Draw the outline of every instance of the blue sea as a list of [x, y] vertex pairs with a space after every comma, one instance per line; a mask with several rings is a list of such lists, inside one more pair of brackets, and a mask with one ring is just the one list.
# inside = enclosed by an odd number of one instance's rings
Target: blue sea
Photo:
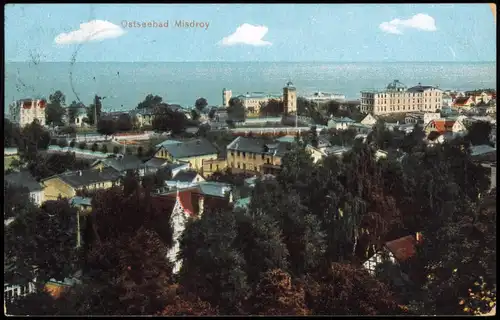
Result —
[[292, 81], [296, 87], [299, 95], [307, 95], [317, 90], [344, 94], [349, 99], [358, 99], [361, 90], [381, 89], [396, 78], [408, 86], [413, 86], [419, 82], [426, 85], [434, 85], [444, 89], [468, 90], [478, 88], [496, 88], [496, 63], [430, 62], [409, 63], [399, 62], [362, 63], [300, 62], [155, 62], [59, 62], [7, 62], [5, 66], [5, 103], [9, 104], [16, 99], [35, 97], [47, 97], [58, 89], [65, 93], [67, 104], [74, 100], [90, 104], [95, 94], [106, 97], [102, 102], [105, 110], [125, 110], [132, 109], [150, 93], [161, 96], [167, 103], [175, 103], [188, 108], [194, 105], [195, 100], [200, 97], [207, 98], [209, 105], [222, 105], [222, 88], [232, 89], [233, 95], [255, 92], [280, 93], [286, 82]]

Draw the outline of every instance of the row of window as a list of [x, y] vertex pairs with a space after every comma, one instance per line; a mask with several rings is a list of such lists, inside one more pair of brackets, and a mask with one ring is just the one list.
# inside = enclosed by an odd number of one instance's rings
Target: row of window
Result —
[[[237, 157], [241, 157], [240, 156], [245, 159], [247, 154], [244, 152], [237, 151], [236, 154]], [[256, 160], [257, 156], [256, 154], [250, 153], [248, 155], [248, 159], [252, 159]], [[261, 157], [262, 160], [266, 159], [265, 158], [265, 154], [262, 154]], [[232, 151], [231, 154], [232, 157], [234, 157], [236, 152]]]

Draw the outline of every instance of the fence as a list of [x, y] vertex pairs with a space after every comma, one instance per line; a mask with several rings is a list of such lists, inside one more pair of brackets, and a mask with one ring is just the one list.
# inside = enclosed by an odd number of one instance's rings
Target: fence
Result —
[[97, 158], [106, 158], [110, 156], [114, 156], [114, 153], [103, 153], [98, 151], [94, 151], [83, 149], [67, 147], [62, 147], [52, 145], [48, 147], [48, 152], [73, 152], [76, 154], [80, 155], [84, 155]]

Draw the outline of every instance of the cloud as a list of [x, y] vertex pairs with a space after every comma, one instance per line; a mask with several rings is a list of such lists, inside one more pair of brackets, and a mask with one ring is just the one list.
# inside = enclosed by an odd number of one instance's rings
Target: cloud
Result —
[[98, 20], [93, 20], [80, 24], [80, 29], [66, 33], [62, 33], [56, 36], [54, 40], [56, 44], [68, 44], [83, 43], [91, 41], [101, 41], [107, 39], [116, 38], [122, 36], [125, 32], [121, 27], [112, 23], [108, 21]]
[[268, 41], [262, 39], [268, 32], [268, 28], [265, 26], [256, 26], [249, 24], [245, 23], [238, 27], [234, 33], [228, 36], [223, 38], [220, 42], [221, 45], [226, 46], [230, 46], [239, 44], [243, 44], [255, 46], [263, 46], [272, 45], [272, 43]]
[[405, 20], [399, 19], [394, 19], [389, 22], [384, 22], [379, 25], [379, 28], [383, 31], [387, 33], [394, 34], [403, 34], [403, 29], [414, 29], [422, 31], [437, 31], [434, 18], [426, 14], [419, 13], [410, 18]]

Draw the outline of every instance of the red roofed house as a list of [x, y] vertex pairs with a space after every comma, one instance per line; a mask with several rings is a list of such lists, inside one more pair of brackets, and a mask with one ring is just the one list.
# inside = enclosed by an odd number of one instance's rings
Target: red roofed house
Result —
[[475, 100], [473, 97], [469, 96], [467, 97], [457, 97], [453, 102], [453, 107], [456, 109], [463, 109], [463, 108], [467, 109], [475, 105]]
[[446, 132], [451, 132], [453, 131], [453, 127], [456, 121], [455, 120], [443, 119], [436, 119], [431, 121], [425, 126], [424, 130], [428, 136], [430, 132], [435, 131], [439, 133], [440, 134], [442, 134]]
[[398, 265], [407, 261], [416, 254], [416, 245], [422, 241], [422, 236], [418, 231], [416, 236], [411, 235], [390, 241], [385, 243], [384, 247], [380, 251], [376, 253], [363, 264], [363, 267], [368, 270], [369, 273], [373, 275], [375, 274], [376, 267], [386, 261], [390, 261], [393, 263]]
[[169, 223], [172, 228], [172, 238], [173, 242], [171, 248], [168, 253], [169, 260], [174, 263], [173, 274], [178, 273], [182, 265], [182, 261], [177, 260], [177, 256], [180, 249], [179, 242], [180, 237], [185, 228], [186, 222], [190, 219], [196, 219], [202, 216], [204, 208], [223, 208], [230, 205], [230, 197], [225, 197], [207, 194], [206, 190], [199, 186], [179, 190], [165, 194], [155, 195], [153, 201], [155, 208], [158, 214], [171, 211]]

